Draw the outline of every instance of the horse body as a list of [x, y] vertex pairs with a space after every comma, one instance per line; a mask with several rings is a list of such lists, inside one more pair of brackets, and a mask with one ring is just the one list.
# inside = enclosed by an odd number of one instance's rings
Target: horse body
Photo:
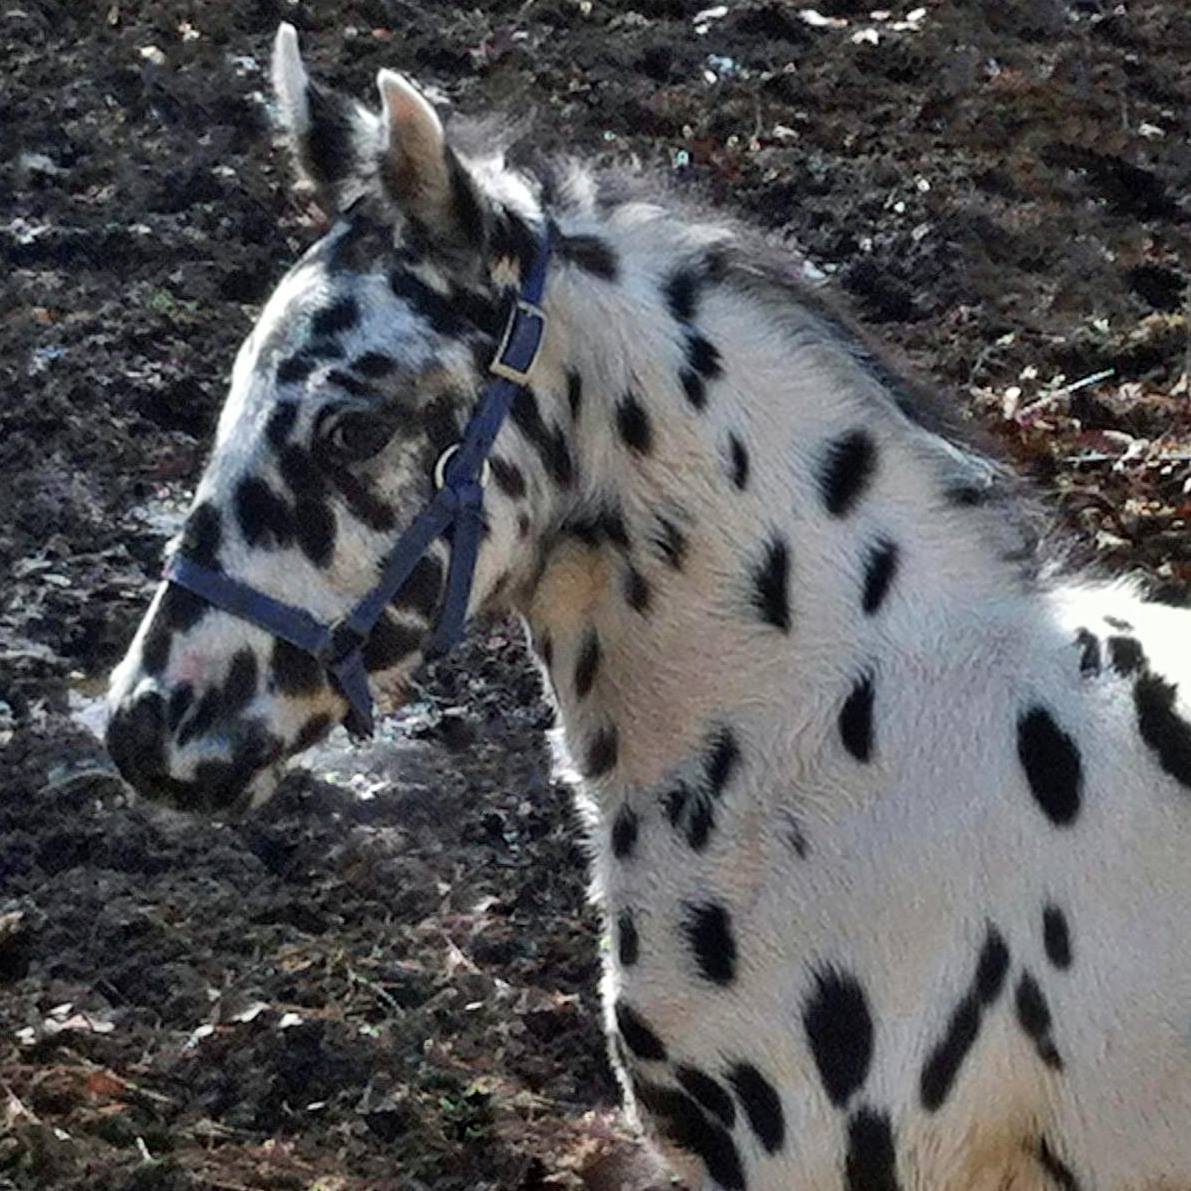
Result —
[[[246, 347], [182, 549], [328, 619], [366, 591], [385, 545], [425, 498], [433, 458], [457, 435], [538, 224], [553, 229], [544, 347], [496, 445], [471, 610], [522, 613], [559, 708], [593, 854], [593, 891], [609, 927], [603, 990], [612, 1055], [632, 1110], [694, 1185], [767, 1191], [1054, 1188], [1166, 1191], [1191, 1184], [1191, 956], [1184, 942], [1191, 903], [1191, 731], [1183, 692], [1191, 681], [1188, 613], [1147, 602], [1131, 584], [1098, 584], [1044, 565], [1030, 508], [1001, 468], [959, 442], [808, 288], [772, 272], [739, 230], [642, 201], [612, 202], [587, 171], [523, 175], [451, 153], [433, 113], [403, 81], [382, 77], [382, 120], [333, 102], [309, 84], [283, 32], [274, 72], [302, 164], [340, 221], [285, 282]], [[259, 775], [317, 738], [344, 709], [316, 662], [171, 587], [159, 594], [113, 685], [113, 751], [138, 788], [215, 809], [252, 796]], [[397, 690], [418, 660], [441, 593], [446, 544], [439, 544], [368, 643], [368, 666]]]

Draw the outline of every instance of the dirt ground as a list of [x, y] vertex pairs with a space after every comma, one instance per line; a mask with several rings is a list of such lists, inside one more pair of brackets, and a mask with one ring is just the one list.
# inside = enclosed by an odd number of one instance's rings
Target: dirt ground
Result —
[[328, 79], [367, 98], [379, 65], [406, 69], [462, 111], [534, 109], [545, 141], [614, 162], [636, 159], [759, 223], [836, 280], [872, 329], [936, 380], [1049, 490], [1085, 556], [1114, 571], [1140, 568], [1172, 599], [1191, 588], [1191, 408], [1187, 311], [1191, 175], [1191, 27], [1183, 0], [931, 0], [878, 13], [850, 0], [824, 0], [816, 10], [778, 1], [476, 0], [468, 6], [400, 0], [159, 0], [155, 3], [8, 0], [0, 6], [0, 956], [0, 1189], [159, 1191], [620, 1188], [624, 1149], [597, 1021], [598, 921], [584, 902], [584, 866], [566, 788], [553, 779], [543, 731], [551, 722], [513, 625], [497, 630], [427, 677], [418, 702], [366, 750], [332, 749], [290, 777], [266, 812], [232, 827], [169, 818], [132, 805], [81, 714], [133, 633], [170, 527], [200, 467], [236, 347], [260, 302], [311, 234], [291, 199], [262, 104], [271, 32], [281, 16], [299, 24], [308, 58]]

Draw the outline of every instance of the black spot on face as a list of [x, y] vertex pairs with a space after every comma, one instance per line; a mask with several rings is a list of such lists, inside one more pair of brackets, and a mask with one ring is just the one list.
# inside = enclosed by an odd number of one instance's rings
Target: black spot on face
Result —
[[1133, 625], [1129, 622], [1123, 619], [1113, 616], [1105, 616], [1104, 620], [1106, 624], [1122, 633], [1133, 632]]
[[1138, 641], [1130, 636], [1115, 635], [1108, 638], [1107, 643], [1112, 667], [1119, 674], [1125, 676], [1132, 674], [1145, 666], [1146, 662], [1145, 655]]
[[587, 630], [581, 645], [576, 665], [574, 682], [576, 695], [580, 700], [586, 698], [591, 691], [598, 672], [601, 658], [601, 649], [599, 637], [595, 630]]
[[850, 512], [870, 484], [877, 462], [876, 446], [871, 436], [864, 430], [852, 430], [829, 444], [819, 475], [819, 485], [825, 507], [832, 516], [841, 517]]
[[365, 666], [370, 673], [387, 669], [395, 665], [415, 652], [422, 643], [424, 631], [400, 623], [386, 613], [378, 620], [363, 647], [362, 653]]
[[1138, 677], [1134, 687], [1134, 702], [1140, 736], [1156, 755], [1163, 770], [1185, 786], [1191, 787], [1191, 725], [1176, 711], [1177, 686], [1164, 680], [1156, 674], [1147, 672]]
[[394, 295], [425, 321], [434, 332], [447, 338], [463, 339], [472, 327], [449, 299], [432, 288], [412, 273], [400, 268], [392, 271], [389, 276], [389, 284]]
[[308, 719], [300, 730], [290, 748], [291, 754], [296, 754], [304, 751], [323, 738], [330, 730], [333, 725], [330, 715], [320, 713]]
[[675, 1076], [680, 1086], [706, 1111], [716, 1117], [725, 1128], [731, 1129], [735, 1121], [735, 1106], [730, 1095], [722, 1088], [716, 1080], [702, 1071], [690, 1065], [680, 1065], [675, 1070]]
[[617, 859], [624, 860], [632, 856], [636, 846], [639, 830], [638, 816], [627, 803], [622, 803], [614, 819], [611, 834], [613, 854]]
[[964, 1061], [978, 1037], [983, 1010], [993, 1004], [1003, 987], [1010, 960], [1008, 949], [1000, 932], [990, 925], [979, 955], [971, 988], [960, 1000], [953, 1011], [943, 1037], [930, 1052], [920, 1077], [920, 1097], [924, 1108], [931, 1112], [937, 1111], [945, 1101]]
[[869, 1108], [861, 1108], [851, 1116], [848, 1127], [848, 1148], [845, 1166], [846, 1191], [900, 1191], [896, 1173], [896, 1156], [891, 1123], [888, 1114], [877, 1112]]
[[626, 569], [624, 580], [624, 589], [626, 601], [633, 610], [643, 615], [648, 614], [651, 603], [651, 589], [643, 574], [633, 565], [629, 564]]
[[234, 500], [237, 519], [242, 535], [248, 545], [256, 547], [284, 547], [293, 543], [294, 525], [289, 504], [264, 481], [256, 477], [248, 477], [241, 480], [236, 487]]
[[657, 516], [655, 531], [652, 538], [652, 542], [659, 556], [674, 570], [681, 570], [688, 550], [687, 538], [681, 529], [665, 516]]
[[513, 500], [518, 500], [525, 497], [527, 490], [524, 474], [518, 466], [498, 456], [491, 456], [489, 462], [493, 478], [500, 489], [507, 497]]
[[852, 975], [832, 969], [826, 969], [815, 974], [815, 987], [803, 1010], [803, 1023], [808, 1043], [829, 1099], [836, 1107], [843, 1107], [854, 1093], [862, 1087], [871, 1065], [874, 1043], [874, 1027], [863, 988]]
[[574, 466], [563, 431], [558, 427], [548, 428], [543, 420], [534, 394], [528, 388], [520, 388], [514, 398], [511, 410], [512, 421], [538, 454], [548, 474], [560, 487], [568, 488], [574, 480]]
[[211, 503], [204, 501], [194, 508], [187, 520], [179, 548], [181, 554], [199, 564], [213, 568], [218, 568], [218, 556], [222, 538], [221, 514]]
[[1064, 1064], [1050, 1035], [1052, 1019], [1045, 997], [1033, 976], [1027, 971], [1022, 974], [1016, 989], [1015, 1006], [1018, 1020], [1023, 1030], [1034, 1043], [1038, 1055], [1049, 1068], [1060, 1069]]
[[773, 1154], [781, 1150], [785, 1137], [785, 1121], [780, 1096], [772, 1085], [754, 1065], [740, 1062], [730, 1070], [727, 1077], [742, 1105], [751, 1127], [767, 1153]]
[[1017, 728], [1019, 758], [1024, 769], [1031, 792], [1048, 819], [1056, 826], [1069, 826], [1078, 815], [1082, 796], [1082, 765], [1078, 749], [1071, 737], [1060, 729], [1048, 709], [1037, 704], [1019, 718]]
[[406, 581], [391, 602], [392, 606], [415, 612], [428, 621], [437, 609], [444, 582], [444, 566], [437, 557], [426, 555], [416, 564]]
[[617, 254], [608, 242], [597, 235], [577, 235], [559, 236], [554, 242], [554, 248], [561, 258], [576, 265], [592, 275], [606, 281], [612, 282], [617, 279], [619, 272], [619, 262]]
[[862, 607], [865, 614], [870, 616], [875, 614], [882, 606], [896, 574], [898, 565], [898, 548], [893, 542], [883, 539], [871, 548], [866, 559]]
[[392, 373], [397, 368], [397, 361], [387, 354], [375, 351], [369, 351], [354, 359], [351, 363], [351, 370], [369, 379], [379, 379]]
[[867, 674], [857, 681], [842, 708], [839, 719], [839, 729], [842, 742], [846, 750], [858, 761], [867, 762], [871, 759], [874, 741], [874, 722], [873, 718], [874, 690], [872, 676]]
[[763, 621], [785, 632], [789, 631], [791, 623], [791, 614], [788, 589], [790, 563], [789, 546], [783, 538], [774, 535], [766, 545], [761, 559], [754, 568], [752, 576], [752, 604]]
[[280, 452], [287, 444], [297, 419], [298, 405], [296, 401], [279, 401], [271, 414], [266, 425], [266, 437], [273, 449]]
[[731, 926], [730, 915], [724, 906], [711, 902], [686, 906], [683, 927], [693, 951], [698, 971], [705, 979], [720, 985], [729, 985], [736, 977], [737, 949]]
[[1091, 677], [1101, 673], [1101, 661], [1100, 644], [1097, 637], [1085, 628], [1081, 628], [1076, 635], [1076, 643], [1079, 647], [1081, 652], [1080, 663], [1080, 673]]
[[229, 717], [242, 711], [256, 694], [259, 670], [257, 659], [253, 650], [247, 647], [239, 650], [233, 655], [223, 693], [222, 715]]
[[1055, 905], [1049, 904], [1043, 908], [1043, 936], [1045, 952], [1048, 958], [1055, 967], [1064, 970], [1070, 968], [1073, 959], [1069, 927], [1067, 918], [1062, 909]]
[[281, 361], [278, 367], [276, 377], [278, 384], [285, 385], [298, 383], [307, 379], [317, 366], [317, 361], [307, 353], [300, 352]]
[[615, 726], [609, 725], [597, 730], [588, 745], [583, 773], [586, 778], [593, 780], [604, 776], [614, 768], [618, 760], [618, 733]]
[[676, 1089], [667, 1088], [635, 1079], [632, 1086], [637, 1100], [656, 1120], [662, 1133], [675, 1145], [694, 1154], [701, 1159], [713, 1183], [726, 1191], [744, 1191], [746, 1185], [739, 1154], [731, 1137], [725, 1129], [705, 1115], [693, 1099]]
[[359, 320], [360, 313], [358, 301], [353, 296], [346, 296], [317, 311], [311, 319], [310, 330], [312, 339], [331, 338], [354, 327]]
[[300, 497], [296, 502], [293, 522], [296, 541], [303, 552], [314, 565], [324, 569], [330, 565], [334, 555], [337, 527], [335, 517], [328, 505], [323, 500]]
[[617, 937], [618, 957], [621, 965], [627, 967], [632, 966], [637, 963], [640, 953], [640, 945], [639, 936], [632, 913], [626, 909], [618, 915], [617, 924]]
[[666, 1060], [667, 1052], [666, 1047], [642, 1017], [629, 1005], [623, 1000], [617, 1000], [614, 1012], [619, 1032], [628, 1048], [637, 1058], [648, 1061], [662, 1062]]
[[193, 739], [203, 736], [212, 729], [222, 713], [223, 706], [222, 689], [217, 685], [208, 689], [200, 699], [189, 719], [178, 732], [177, 741], [179, 747], [183, 747]]
[[730, 432], [728, 438], [729, 473], [733, 484], [737, 489], [742, 491], [747, 487], [750, 468], [750, 459], [746, 448], [743, 442], [735, 432]]
[[311, 655], [278, 637], [273, 646], [270, 667], [274, 684], [280, 693], [290, 696], [299, 697], [313, 694], [322, 689], [325, 681], [325, 673], [321, 664]]
[[644, 407], [632, 392], [624, 395], [618, 403], [616, 411], [617, 428], [622, 441], [637, 454], [646, 455], [652, 450], [653, 440], [652, 428], [649, 417]]

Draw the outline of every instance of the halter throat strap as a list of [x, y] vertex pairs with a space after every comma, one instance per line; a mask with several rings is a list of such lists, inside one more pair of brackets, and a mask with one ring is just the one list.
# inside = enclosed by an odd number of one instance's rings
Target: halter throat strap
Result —
[[550, 254], [549, 230], [543, 229], [535, 256], [509, 314], [502, 338], [489, 368], [491, 375], [461, 439], [444, 452], [435, 467], [436, 494], [386, 555], [377, 584], [343, 617], [331, 624], [178, 552], [168, 561], [163, 578], [198, 595], [208, 603], [255, 625], [319, 660], [349, 705], [344, 723], [355, 737], [371, 737], [374, 726], [373, 704], [363, 650], [384, 609], [402, 589], [435, 540], [453, 527], [447, 576], [442, 603], [427, 653], [433, 657], [449, 651], [463, 635], [483, 524], [483, 489], [488, 470], [488, 457], [517, 393], [528, 385], [528, 376], [539, 354], [546, 329], [541, 306]]

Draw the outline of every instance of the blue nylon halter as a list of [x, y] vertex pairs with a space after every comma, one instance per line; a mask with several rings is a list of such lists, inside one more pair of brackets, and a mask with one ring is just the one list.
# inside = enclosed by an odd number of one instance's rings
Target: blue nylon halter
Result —
[[362, 650], [383, 611], [403, 587], [434, 541], [454, 525], [444, 600], [428, 651], [431, 656], [447, 652], [462, 638], [482, 527], [484, 469], [490, 452], [518, 391], [525, 388], [544, 336], [545, 318], [540, 308], [550, 254], [549, 233], [544, 229], [533, 261], [510, 314], [504, 334], [489, 369], [492, 374], [461, 439], [441, 455], [435, 468], [436, 495], [400, 538], [386, 558], [379, 581], [347, 615], [328, 625], [308, 612], [271, 597], [230, 576], [176, 553], [165, 566], [164, 579], [196, 594], [210, 604], [258, 626], [319, 660], [350, 705], [344, 723], [355, 737], [373, 735], [373, 703]]

